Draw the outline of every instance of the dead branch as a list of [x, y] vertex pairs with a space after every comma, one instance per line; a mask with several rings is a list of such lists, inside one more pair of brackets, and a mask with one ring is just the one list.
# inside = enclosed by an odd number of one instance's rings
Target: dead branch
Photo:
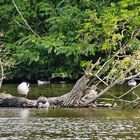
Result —
[[[121, 107], [124, 109], [128, 107], [129, 105], [130, 108], [134, 108], [138, 106], [139, 104], [140, 106], [140, 98], [136, 98], [138, 99], [128, 102], [125, 106]], [[131, 104], [136, 104], [133, 106], [131, 106]]]
[[0, 90], [1, 88], [4, 77], [4, 70], [1, 59], [0, 57], [0, 64], [1, 72], [0, 85]]
[[124, 79], [125, 81], [128, 80], [135, 78], [139, 76], [140, 76], [140, 72], [136, 74], [128, 77]]
[[103, 83], [107, 86], [109, 85], [104, 81], [97, 75], [95, 73], [95, 77], [96, 77]]
[[[123, 94], [118, 97], [115, 97], [114, 102], [113, 100], [112, 107], [115, 103], [115, 102], [119, 101], [121, 98], [125, 96], [131, 92], [134, 94], [135, 94], [135, 97], [136, 95], [138, 99], [140, 97], [134, 93], [133, 90], [138, 87], [140, 86], [140, 82], [139, 84], [134, 87], [133, 87], [129, 90]], [[133, 102], [132, 100], [130, 103]]]

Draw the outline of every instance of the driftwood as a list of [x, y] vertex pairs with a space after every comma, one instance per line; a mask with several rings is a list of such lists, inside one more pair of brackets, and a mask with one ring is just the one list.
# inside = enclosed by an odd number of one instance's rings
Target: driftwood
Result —
[[31, 100], [21, 97], [16, 97], [9, 94], [5, 94], [3, 93], [1, 94], [0, 95], [0, 107], [21, 107], [30, 108], [37, 107], [36, 104], [37, 106], [37, 101], [35, 100]]

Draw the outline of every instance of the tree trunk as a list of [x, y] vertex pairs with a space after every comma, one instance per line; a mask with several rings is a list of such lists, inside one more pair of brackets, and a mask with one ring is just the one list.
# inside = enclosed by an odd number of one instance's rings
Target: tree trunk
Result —
[[21, 97], [16, 97], [9, 94], [0, 94], [0, 107], [22, 107], [29, 108], [33, 108], [37, 107], [36, 104], [37, 106], [37, 101], [35, 100], [29, 100], [25, 98]]

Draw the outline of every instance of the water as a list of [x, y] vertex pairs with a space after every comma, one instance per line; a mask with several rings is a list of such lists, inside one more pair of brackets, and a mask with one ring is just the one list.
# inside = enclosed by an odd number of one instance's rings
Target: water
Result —
[[11, 139], [16, 140], [49, 140], [47, 139], [60, 140], [62, 139], [67, 140], [90, 140], [94, 139], [103, 140], [135, 140], [140, 138], [140, 110], [127, 110], [123, 111], [119, 110], [95, 109], [47, 109], [14, 109], [2, 108], [0, 112], [0, 140], [7, 140]]
[[[51, 109], [40, 109], [6, 108], [0, 108], [0, 140], [140, 140], [140, 109], [126, 110], [117, 110], [93, 108], [69, 108], [57, 109], [59, 108]], [[61, 95], [67, 92], [71, 89], [73, 85], [69, 84], [65, 84], [61, 85], [59, 84], [49, 85], [39, 87], [36, 85], [32, 85], [31, 84], [32, 88], [27, 98], [34, 99], [38, 98], [42, 94], [49, 97], [52, 96], [56, 96]], [[5, 90], [9, 93], [11, 93], [16, 96], [18, 95], [16, 89], [16, 85], [3, 85], [1, 92]], [[120, 94], [121, 92], [125, 92], [128, 87], [126, 86], [118, 86], [120, 87], [115, 87], [108, 92], [113, 95]], [[138, 88], [135, 93], [139, 93], [139, 89]]]
[[[31, 91], [30, 89], [28, 96], [27, 94], [27, 98], [32, 99], [36, 99], [40, 96], [43, 95], [47, 97], [52, 97], [62, 95], [68, 92], [72, 89], [74, 84], [48, 84], [41, 86], [36, 85], [38, 84], [31, 84]], [[129, 87], [126, 84], [122, 85], [118, 85], [114, 87], [110, 90], [109, 90], [105, 96], [102, 97], [112, 97], [109, 95], [117, 96], [121, 95], [121, 94], [126, 92], [126, 91], [131, 88]], [[1, 88], [0, 93], [4, 91], [6, 91], [6, 93], [9, 93], [15, 96], [18, 96], [17, 90], [17, 86], [19, 85], [15, 84], [3, 84], [2, 89]], [[137, 97], [135, 96], [131, 93], [129, 94], [128, 95], [124, 97], [124, 99], [126, 98], [130, 100], [134, 99]], [[135, 93], [139, 95], [140, 97], [140, 88], [139, 86], [136, 90], [135, 88]], [[102, 86], [101, 87], [102, 89]]]
[[[43, 95], [47, 97], [59, 96], [60, 95], [64, 94], [68, 92], [72, 89], [73, 85], [74, 84], [48, 84], [40, 86], [39, 86], [36, 84], [32, 84], [30, 85], [31, 87], [31, 91], [30, 89], [28, 96], [27, 94], [27, 98], [32, 99], [36, 99], [40, 96]], [[17, 87], [19, 85], [15, 84], [3, 84], [2, 89], [1, 88], [0, 92], [6, 91], [6, 93], [9, 93], [15, 96], [18, 96]]]

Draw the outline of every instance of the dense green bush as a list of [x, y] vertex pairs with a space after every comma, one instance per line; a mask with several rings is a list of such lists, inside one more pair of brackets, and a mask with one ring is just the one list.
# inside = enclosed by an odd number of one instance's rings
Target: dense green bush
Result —
[[[11, 55], [10, 57], [16, 61], [16, 64], [14, 68], [8, 69], [8, 75], [6, 76], [20, 78], [25, 77], [29, 79], [33, 79], [40, 78], [45, 79], [52, 75], [55, 77], [63, 77], [78, 78], [82, 74], [84, 69], [91, 63], [91, 59], [94, 63], [97, 60], [98, 56], [102, 56], [104, 62], [108, 58], [123, 44], [131, 39], [134, 32], [139, 28], [140, 18], [140, 4], [138, 1], [130, 0], [109, 0], [105, 1], [87, 0], [57, 0], [59, 1], [50, 0], [46, 1], [46, 0], [15, 1], [16, 5], [24, 18], [31, 28], [28, 27], [19, 13], [16, 9], [12, 1], [8, 0], [1, 0], [0, 15], [0, 28], [4, 35], [2, 41], [6, 43], [7, 47], [10, 51]], [[136, 36], [132, 43], [132, 48], [126, 51], [133, 52], [139, 45], [139, 37]], [[31, 31], [31, 29], [37, 33], [39, 37]]]

